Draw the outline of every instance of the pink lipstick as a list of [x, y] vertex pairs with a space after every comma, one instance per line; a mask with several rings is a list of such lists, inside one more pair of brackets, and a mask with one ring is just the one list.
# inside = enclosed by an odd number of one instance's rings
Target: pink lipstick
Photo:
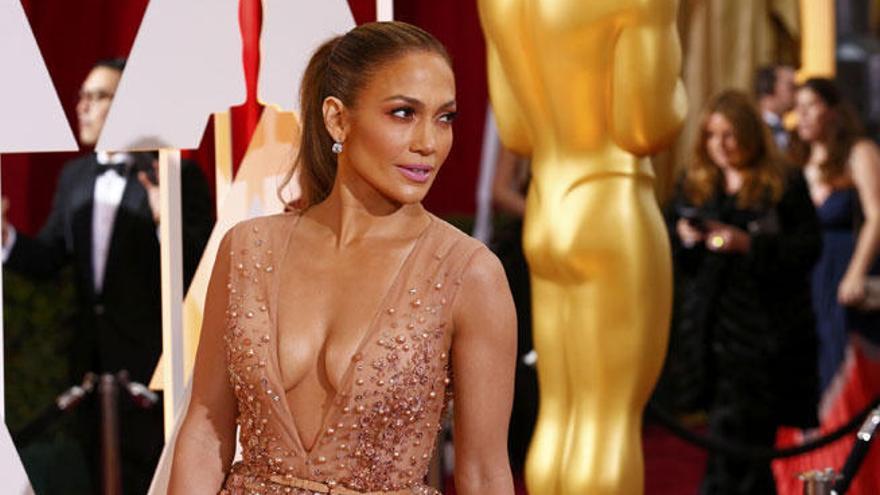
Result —
[[407, 178], [412, 181], [419, 183], [426, 183], [430, 177], [433, 167], [429, 165], [421, 164], [408, 164], [406, 165], [397, 165], [397, 169]]

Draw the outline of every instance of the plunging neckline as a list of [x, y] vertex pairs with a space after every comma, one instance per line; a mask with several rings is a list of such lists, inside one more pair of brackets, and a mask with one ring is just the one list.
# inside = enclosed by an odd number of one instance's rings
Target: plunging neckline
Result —
[[[398, 291], [402, 275], [415, 257], [415, 253], [421, 248], [428, 232], [434, 224], [434, 216], [427, 212], [429, 221], [419, 234], [398, 268], [391, 283], [388, 287], [353, 353], [349, 358], [338, 389], [328, 396], [329, 406], [321, 419], [318, 431], [310, 448], [306, 449], [302, 436], [287, 399], [280, 366], [278, 339], [279, 332], [278, 307], [280, 284], [280, 276], [274, 278], [272, 285], [272, 302], [270, 314], [271, 318], [270, 325], [275, 345], [270, 357], [273, 364], [273, 371], [279, 383], [270, 384], [281, 392], [281, 408], [284, 415], [284, 424], [290, 436], [307, 459], [311, 457], [323, 438], [328, 426], [328, 421], [336, 410], [338, 399], [346, 396], [350, 387], [350, 381], [355, 369], [355, 357], [361, 354], [378, 326], [379, 317], [390, 303], [392, 296]], [[303, 214], [299, 214], [290, 227], [278, 263], [278, 275], [282, 274], [294, 230], [301, 220]]]
[[828, 203], [829, 205], [829, 200], [834, 196], [839, 193], [848, 193], [855, 189], [854, 187], [848, 187], [844, 188], [833, 188], [831, 192], [827, 195], [821, 203], [815, 204], [814, 202], [814, 208], [817, 210], [823, 209]]

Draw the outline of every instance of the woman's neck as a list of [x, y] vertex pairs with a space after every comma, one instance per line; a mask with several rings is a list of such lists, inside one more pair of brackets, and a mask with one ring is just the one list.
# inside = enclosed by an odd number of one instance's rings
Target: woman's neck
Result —
[[738, 170], [731, 167], [723, 167], [721, 170], [724, 181], [725, 192], [730, 195], [738, 193], [743, 184], [743, 174]]
[[810, 151], [809, 156], [807, 161], [807, 165], [818, 165], [826, 161], [828, 157], [828, 148], [826, 144], [822, 141], [814, 141], [810, 146]]
[[307, 210], [306, 216], [310, 217], [328, 229], [334, 239], [334, 243], [337, 248], [346, 246], [366, 238], [383, 238], [396, 237], [405, 238], [421, 231], [428, 220], [428, 216], [421, 203], [403, 204], [394, 203], [374, 189], [366, 191], [337, 178], [333, 188], [325, 200]]

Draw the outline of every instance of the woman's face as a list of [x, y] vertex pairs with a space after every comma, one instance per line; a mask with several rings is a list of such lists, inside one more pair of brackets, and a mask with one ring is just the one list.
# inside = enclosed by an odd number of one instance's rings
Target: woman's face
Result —
[[348, 187], [377, 192], [386, 199], [396, 204], [407, 204], [419, 202], [424, 198], [449, 153], [453, 139], [452, 123], [456, 109], [454, 75], [446, 60], [439, 55], [428, 52], [410, 52], [386, 64], [375, 73], [357, 97], [354, 107], [347, 109], [344, 149], [340, 157], [338, 173]]
[[744, 152], [738, 143], [732, 124], [722, 113], [711, 113], [707, 121], [705, 132], [705, 143], [706, 151], [709, 157], [719, 168], [726, 169], [737, 169], [741, 167], [744, 162]]
[[830, 109], [826, 103], [811, 89], [805, 87], [798, 90], [796, 97], [795, 109], [798, 121], [797, 128], [798, 137], [805, 142], [813, 142], [821, 139], [830, 113]]

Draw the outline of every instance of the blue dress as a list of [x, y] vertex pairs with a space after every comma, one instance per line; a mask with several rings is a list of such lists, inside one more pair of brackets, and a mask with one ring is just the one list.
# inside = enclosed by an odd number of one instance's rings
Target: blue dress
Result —
[[[856, 331], [876, 341], [880, 333], [880, 312], [864, 313], [843, 307], [837, 301], [838, 287], [849, 265], [856, 243], [856, 235], [854, 231], [855, 215], [860, 207], [857, 191], [853, 188], [835, 190], [817, 210], [822, 230], [823, 247], [821, 256], [812, 273], [812, 291], [813, 307], [816, 315], [819, 344], [819, 370], [821, 390], [826, 390], [843, 362], [850, 331]], [[880, 263], [875, 262], [870, 274], [880, 273]]]

